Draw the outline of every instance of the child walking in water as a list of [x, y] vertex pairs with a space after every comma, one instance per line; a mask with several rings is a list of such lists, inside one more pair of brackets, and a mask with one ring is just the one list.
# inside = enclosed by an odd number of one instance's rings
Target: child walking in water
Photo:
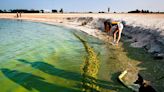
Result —
[[[111, 21], [109, 18], [108, 20], [107, 20], [104, 22], [105, 32], [108, 32], [106, 33], [111, 32], [112, 29], [114, 29], [113, 36], [113, 44], [116, 45], [119, 43], [121, 36], [122, 31], [124, 26], [123, 26], [122, 22]], [[116, 37], [117, 35], [118, 32], [118, 37]], [[117, 39], [116, 40], [116, 38], [117, 38]]]

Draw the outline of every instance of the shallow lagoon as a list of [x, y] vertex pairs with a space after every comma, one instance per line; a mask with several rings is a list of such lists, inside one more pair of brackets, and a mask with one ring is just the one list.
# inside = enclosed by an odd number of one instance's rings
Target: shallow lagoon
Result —
[[[87, 55], [84, 48], [82, 44], [73, 34], [74, 32], [88, 42], [89, 44], [95, 51], [100, 59], [100, 63], [106, 60], [105, 54], [107, 49], [105, 43], [93, 37], [79, 31], [62, 27], [40, 23], [18, 20], [13, 20], [1, 19], [0, 22], [0, 68], [1, 70], [0, 75], [1, 79], [0, 80], [1, 92], [55, 92], [64, 92], [81, 91], [81, 81], [82, 77], [81, 75], [82, 67], [84, 60]], [[100, 77], [105, 75], [98, 74]]]

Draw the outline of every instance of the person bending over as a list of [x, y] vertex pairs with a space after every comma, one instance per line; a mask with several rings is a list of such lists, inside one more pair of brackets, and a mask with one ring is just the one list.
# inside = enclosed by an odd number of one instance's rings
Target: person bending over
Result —
[[[107, 20], [104, 22], [105, 32], [109, 33], [108, 32], [111, 32], [112, 29], [114, 29], [114, 32], [113, 32], [113, 42], [114, 44], [118, 44], [120, 40], [121, 37], [121, 33], [122, 33], [123, 27], [124, 27], [122, 22], [118, 22], [118, 21], [112, 21], [108, 19], [108, 20]], [[118, 33], [118, 37], [117, 37], [117, 33]], [[116, 39], [117, 38], [117, 39]]]

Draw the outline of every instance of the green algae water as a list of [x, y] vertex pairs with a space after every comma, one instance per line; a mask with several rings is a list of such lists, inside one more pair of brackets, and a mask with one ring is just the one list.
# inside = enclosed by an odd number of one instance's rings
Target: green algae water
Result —
[[[44, 24], [18, 20], [11, 20], [1, 19], [0, 22], [0, 71], [1, 69], [0, 76], [0, 86], [1, 92], [68, 92], [81, 91], [81, 78], [82, 80], [81, 71], [81, 66], [83, 62], [86, 55], [85, 49], [82, 44], [72, 33], [75, 30], [49, 25]], [[96, 50], [98, 53], [101, 49], [102, 42], [94, 38], [83, 33], [77, 32], [77, 34], [81, 35], [95, 48], [100, 48]]]
[[[94, 89], [92, 88], [83, 88], [83, 83], [85, 71], [83, 71], [84, 66], [86, 58], [88, 55], [83, 44], [74, 34], [74, 33], [80, 37], [85, 41], [87, 45], [94, 53], [94, 57], [96, 56], [99, 61], [99, 67], [98, 74], [93, 76], [97, 79], [91, 79], [94, 80], [94, 85], [98, 88], [100, 92], [131, 92], [125, 87], [120, 84], [117, 80], [118, 71], [122, 70], [120, 63], [117, 59], [112, 51], [114, 51], [114, 48], [110, 48], [104, 42], [86, 34], [77, 30], [41, 23], [29, 22], [30, 21], [14, 20], [0, 19], [0, 92], [78, 92], [84, 89]], [[85, 77], [90, 78], [89, 76], [85, 76]], [[88, 57], [92, 59], [92, 56]], [[86, 81], [89, 83], [91, 81]], [[92, 91], [95, 92], [95, 90]]]

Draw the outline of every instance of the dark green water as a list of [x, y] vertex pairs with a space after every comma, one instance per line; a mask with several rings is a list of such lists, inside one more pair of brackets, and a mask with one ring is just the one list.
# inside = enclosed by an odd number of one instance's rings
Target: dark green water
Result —
[[[101, 41], [84, 33], [71, 29], [39, 23], [24, 21], [0, 19], [0, 23], [0, 80], [0, 88], [1, 92], [68, 92], [81, 91], [82, 87], [81, 88], [81, 83], [82, 75], [81, 77], [82, 66], [85, 58], [87, 54], [84, 47], [80, 41], [73, 35], [73, 32], [81, 37], [94, 49], [98, 56], [100, 61], [100, 72], [107, 71], [108, 67], [106, 65], [102, 65], [107, 61], [108, 57], [106, 54], [109, 51], [105, 44]], [[100, 79], [100, 83], [105, 83], [108, 85], [104, 78], [108, 78], [108, 73], [99, 73], [98, 75]], [[109, 89], [103, 89], [107, 91]]]

